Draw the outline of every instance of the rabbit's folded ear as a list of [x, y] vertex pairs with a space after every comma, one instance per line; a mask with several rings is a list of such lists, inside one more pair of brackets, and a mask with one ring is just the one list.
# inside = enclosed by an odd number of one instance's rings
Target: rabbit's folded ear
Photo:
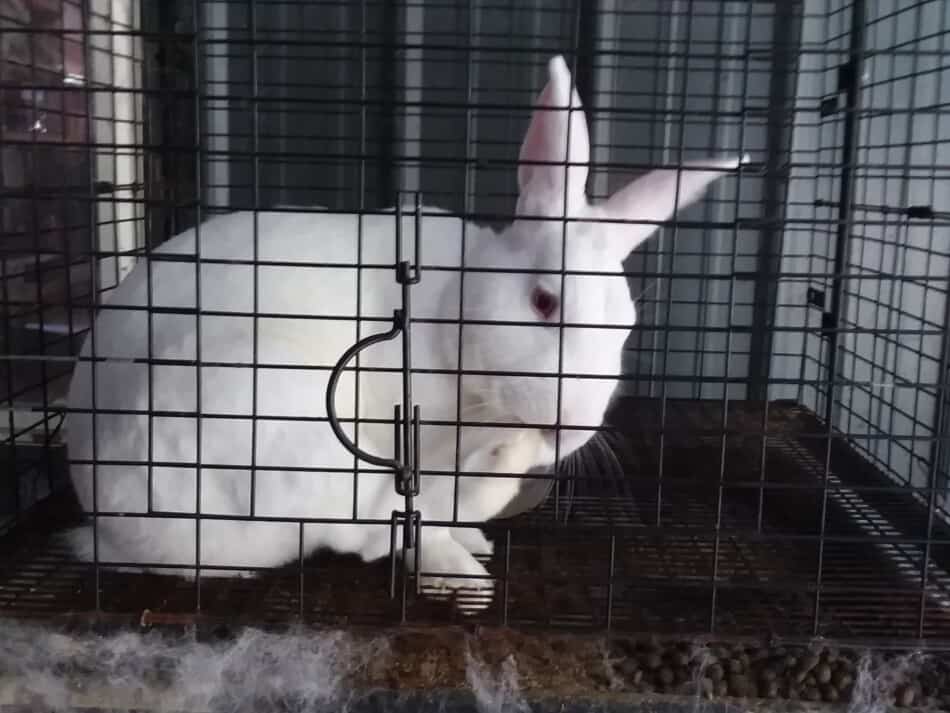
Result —
[[566, 200], [567, 214], [572, 215], [586, 203], [585, 187], [588, 173], [589, 151], [588, 128], [579, 96], [573, 84], [571, 75], [563, 56], [556, 56], [548, 62], [548, 82], [539, 97], [519, 155], [518, 183], [520, 192], [517, 210], [519, 215], [564, 216]]
[[613, 225], [611, 229], [611, 241], [625, 257], [655, 232], [661, 223], [670, 219], [676, 211], [685, 208], [699, 199], [710, 184], [749, 160], [745, 157], [713, 158], [683, 163], [680, 168], [658, 169], [650, 172], [630, 183], [615, 193], [599, 207], [608, 219], [634, 222]]

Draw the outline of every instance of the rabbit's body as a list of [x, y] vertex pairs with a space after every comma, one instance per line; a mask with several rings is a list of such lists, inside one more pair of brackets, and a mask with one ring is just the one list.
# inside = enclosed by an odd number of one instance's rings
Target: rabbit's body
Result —
[[[70, 386], [67, 440], [76, 490], [85, 510], [106, 513], [95, 518], [99, 562], [169, 571], [162, 566], [238, 568], [273, 567], [323, 547], [373, 560], [389, 552], [390, 516], [404, 505], [388, 472], [360, 472], [325, 420], [325, 392], [330, 368], [359, 337], [388, 330], [401, 298], [394, 274], [396, 213], [359, 216], [305, 211], [278, 211], [217, 216], [199, 227], [201, 269], [196, 278], [195, 230], [183, 232], [154, 251], [158, 257], [140, 262], [109, 298], [82, 350], [82, 357]], [[425, 474], [415, 504], [425, 523], [479, 523], [511, 510], [520, 481], [491, 473], [518, 474], [573, 452], [599, 427], [620, 373], [621, 349], [636, 315], [620, 262], [677, 209], [696, 200], [708, 184], [740, 161], [726, 158], [677, 170], [656, 170], [593, 206], [584, 191], [589, 153], [586, 123], [562, 57], [549, 63], [549, 79], [522, 145], [517, 219], [500, 233], [465, 223], [443, 211], [425, 208], [422, 219], [422, 280], [412, 287], [413, 390], [424, 422], [420, 458]], [[384, 458], [393, 456], [393, 406], [402, 401], [401, 338], [362, 351], [358, 381], [351, 370], [342, 374], [336, 394], [337, 413], [352, 440], [354, 415], [359, 417], [358, 446]], [[428, 525], [423, 528], [422, 568], [435, 582], [459, 589], [488, 574], [472, 554], [491, 554], [491, 545], [479, 530]], [[87, 562], [93, 558], [93, 528], [87, 525], [68, 534], [75, 551]], [[406, 255], [411, 257], [416, 216], [407, 210], [402, 227]]]
[[[163, 565], [195, 563], [195, 518], [133, 517], [148, 510], [148, 462], [152, 461], [152, 511], [185, 515], [196, 512], [196, 418], [163, 414], [197, 411], [197, 334], [201, 335], [201, 496], [201, 536], [202, 566], [268, 567], [293, 559], [299, 552], [299, 529], [295, 523], [223, 520], [213, 516], [250, 516], [252, 413], [258, 413], [254, 515], [263, 518], [335, 519], [341, 523], [305, 525], [303, 546], [308, 553], [321, 546], [375, 560], [389, 550], [389, 526], [343, 524], [351, 518], [385, 520], [404, 505], [388, 473], [360, 473], [354, 497], [353, 458], [336, 439], [325, 419], [325, 388], [329, 370], [298, 367], [330, 367], [357, 337], [353, 318], [356, 313], [357, 237], [362, 232], [362, 263], [380, 267], [362, 269], [359, 313], [364, 319], [361, 335], [387, 329], [399, 298], [393, 270], [395, 214], [358, 216], [341, 214], [266, 212], [258, 214], [258, 261], [298, 264], [259, 266], [257, 314], [258, 318], [257, 405], [253, 405], [254, 281], [251, 265], [221, 264], [213, 260], [253, 260], [254, 214], [249, 212], [216, 217], [200, 226], [201, 268], [201, 322], [195, 330], [195, 261], [151, 261], [152, 344], [148, 339], [148, 311], [118, 308], [147, 305], [148, 268], [144, 259], [112, 294], [95, 324], [96, 378], [96, 450], [98, 498], [92, 501], [92, 465], [75, 463], [72, 474], [82, 504], [89, 510], [129, 514], [98, 519], [100, 561]], [[362, 366], [391, 368], [392, 372], [361, 372], [359, 417], [391, 421], [393, 405], [401, 402], [401, 343], [399, 338], [363, 352]], [[459, 272], [427, 269], [413, 292], [415, 318], [458, 320]], [[431, 267], [459, 267], [462, 220], [427, 208], [422, 231], [424, 265]], [[421, 322], [412, 326], [415, 368], [453, 371], [457, 362], [457, 326]], [[423, 373], [414, 376], [415, 398], [426, 420], [456, 420], [456, 375]], [[423, 427], [423, 467], [428, 470], [455, 471], [455, 428], [435, 425]], [[427, 520], [453, 520], [454, 477], [424, 476], [418, 506]], [[517, 479], [496, 479], [489, 498], [460, 497], [458, 518], [478, 522], [497, 514], [517, 491]], [[73, 460], [93, 460], [92, 414], [71, 413], [67, 424], [69, 452]], [[393, 452], [391, 425], [362, 423], [359, 442], [364, 449], [389, 458]], [[92, 362], [81, 361], [69, 395], [71, 409], [92, 409]], [[462, 432], [462, 459], [490, 441], [500, 443], [515, 435], [509, 430], [471, 428]], [[185, 231], [153, 251], [161, 256], [194, 256], [195, 230]], [[341, 378], [336, 400], [342, 419], [352, 418], [356, 395], [352, 371]], [[486, 554], [491, 546], [474, 531], [458, 535]], [[91, 532], [78, 530], [79, 550], [91, 556]], [[415, 218], [403, 216], [404, 239], [411, 250]], [[152, 418], [152, 451], [148, 451], [148, 410], [165, 413]], [[480, 229], [467, 225], [466, 241], [478, 241]], [[83, 347], [82, 357], [91, 356], [93, 337]], [[153, 357], [150, 407], [148, 354]], [[111, 409], [139, 411], [143, 414], [106, 413]], [[283, 317], [324, 315], [330, 319]], [[343, 428], [353, 438], [351, 422]]]

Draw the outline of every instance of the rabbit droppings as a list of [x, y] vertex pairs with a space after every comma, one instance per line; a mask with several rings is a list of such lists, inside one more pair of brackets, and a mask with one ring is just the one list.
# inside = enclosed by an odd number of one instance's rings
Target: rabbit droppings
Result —
[[[299, 555], [299, 525], [278, 518], [320, 519], [303, 525], [303, 555], [322, 547], [371, 561], [389, 554], [391, 513], [403, 507], [389, 472], [354, 469], [354, 458], [338, 442], [325, 419], [324, 393], [329, 369], [357, 338], [357, 303], [361, 317], [360, 336], [388, 329], [399, 292], [393, 277], [395, 212], [358, 216], [325, 212], [231, 212], [172, 238], [139, 262], [99, 311], [70, 384], [67, 437], [73, 483], [84, 510], [97, 512], [97, 556], [101, 564], [192, 576], [198, 547], [203, 576], [227, 576], [288, 563]], [[548, 61], [548, 83], [541, 93], [520, 151], [516, 218], [501, 233], [463, 222], [445, 211], [425, 207], [421, 223], [423, 278], [413, 289], [414, 317], [414, 390], [424, 420], [453, 424], [461, 414], [460, 441], [457, 460], [455, 426], [423, 424], [421, 437], [422, 491], [415, 501], [424, 521], [452, 521], [456, 496], [459, 522], [481, 523], [500, 514], [519, 491], [519, 480], [485, 475], [549, 464], [583, 445], [601, 423], [620, 371], [622, 346], [636, 315], [620, 262], [678, 208], [694, 202], [711, 182], [740, 163], [735, 157], [650, 172], [596, 205], [586, 198], [589, 150], [586, 120], [567, 65], [560, 55]], [[358, 392], [359, 445], [383, 457], [393, 453], [392, 407], [401, 401], [401, 347], [397, 339], [363, 351], [361, 366], [390, 369], [359, 372], [344, 372], [337, 391], [338, 414], [351, 440]], [[424, 584], [492, 590], [486, 569], [473, 555], [492, 555], [492, 544], [476, 529], [426, 526], [420, 567], [433, 575]], [[80, 561], [93, 561], [92, 522], [65, 534]], [[402, 223], [407, 246], [412, 244], [415, 218], [409, 213]], [[357, 280], [357, 255], [365, 266]], [[203, 261], [194, 260], [196, 241]]]

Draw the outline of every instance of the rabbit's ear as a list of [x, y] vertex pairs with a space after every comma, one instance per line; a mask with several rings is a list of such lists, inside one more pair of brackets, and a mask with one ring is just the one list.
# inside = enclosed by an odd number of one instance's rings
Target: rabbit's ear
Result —
[[519, 215], [563, 215], [566, 196], [568, 213], [586, 203], [585, 187], [588, 173], [589, 151], [589, 139], [586, 121], [579, 96], [573, 85], [571, 75], [563, 56], [555, 56], [548, 63], [548, 82], [539, 97], [519, 155], [518, 181], [520, 194], [517, 211]]
[[680, 168], [654, 170], [635, 180], [616, 192], [604, 203], [599, 206], [610, 220], [636, 221], [616, 224], [611, 228], [611, 241], [625, 257], [655, 232], [661, 223], [670, 219], [678, 211], [697, 201], [712, 182], [749, 160], [745, 157], [713, 158], [684, 163]]

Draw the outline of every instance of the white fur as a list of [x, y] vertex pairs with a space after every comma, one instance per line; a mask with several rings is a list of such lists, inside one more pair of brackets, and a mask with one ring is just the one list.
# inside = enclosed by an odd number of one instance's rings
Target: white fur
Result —
[[[107, 360], [77, 365], [69, 395], [70, 409], [96, 409], [94, 438], [91, 414], [75, 412], [68, 416], [68, 447], [72, 460], [97, 460], [94, 499], [92, 466], [75, 462], [71, 473], [83, 507], [117, 515], [97, 517], [98, 557], [103, 562], [195, 566], [198, 475], [187, 463], [201, 462], [200, 532], [201, 566], [271, 567], [297, 558], [300, 525], [270, 520], [233, 521], [226, 516], [250, 514], [252, 413], [271, 418], [257, 420], [255, 514], [258, 518], [326, 518], [340, 521], [303, 525], [304, 555], [322, 546], [374, 561], [389, 551], [389, 524], [355, 525], [352, 517], [386, 520], [403, 505], [388, 473], [360, 472], [354, 489], [354, 458], [340, 445], [325, 421], [286, 421], [287, 416], [323, 417], [327, 370], [357, 338], [355, 313], [363, 318], [360, 335], [387, 330], [399, 293], [393, 277], [395, 214], [359, 216], [316, 212], [241, 212], [217, 217], [164, 243], [156, 254], [193, 256], [197, 237], [202, 259], [252, 260], [256, 232], [259, 261], [291, 261], [296, 265], [257, 268], [257, 401], [252, 404], [255, 319], [253, 266], [201, 262], [201, 316], [156, 312], [150, 320], [146, 311], [115, 308], [148, 305], [149, 264], [141, 261], [102, 308], [81, 354]], [[500, 514], [518, 492], [518, 479], [466, 476], [467, 472], [522, 472], [555, 459], [555, 436], [525, 426], [599, 427], [619, 372], [621, 347], [636, 316], [626, 281], [621, 275], [565, 275], [516, 272], [541, 269], [619, 272], [621, 260], [679, 206], [695, 200], [712, 180], [739, 163], [736, 159], [712, 161], [704, 171], [656, 171], [624, 188], [603, 204], [590, 206], [584, 194], [588, 150], [585, 120], [562, 57], [550, 61], [549, 78], [522, 149], [517, 220], [499, 235], [428, 207], [422, 220], [423, 276], [413, 290], [413, 367], [454, 372], [414, 375], [414, 396], [424, 420], [514, 423], [515, 429], [462, 426], [456, 489], [456, 427], [432, 425], [422, 427], [422, 468], [447, 474], [424, 476], [416, 503], [425, 521], [451, 521], [457, 494], [459, 522], [477, 524]], [[426, 583], [458, 588], [477, 584], [443, 574], [488, 575], [472, 553], [491, 555], [491, 545], [477, 529], [425, 527], [422, 570], [437, 573]], [[393, 373], [362, 372], [359, 378], [359, 418], [391, 420], [393, 405], [400, 402], [400, 340], [363, 351], [361, 366], [388, 367]], [[155, 260], [151, 264], [151, 305], [158, 308], [196, 308], [195, 262]], [[393, 452], [391, 424], [362, 422], [358, 442], [366, 450], [388, 458]], [[539, 285], [559, 296], [561, 308], [553, 323], [544, 323], [531, 307], [531, 293]], [[336, 398], [341, 418], [354, 417], [356, 379], [350, 371], [341, 380]], [[593, 431], [563, 429], [557, 451], [562, 457], [584, 444]], [[80, 558], [92, 558], [92, 529], [87, 526], [69, 534]], [[530, 164], [558, 160], [575, 160], [566, 197], [563, 167]], [[152, 509], [166, 517], [146, 517], [148, 458], [152, 458]], [[467, 268], [505, 268], [508, 273], [448, 270], [460, 266], [464, 231]], [[151, 455], [148, 416], [103, 412], [111, 409], [163, 411], [151, 419]], [[410, 210], [402, 223], [406, 245], [411, 246], [415, 222]], [[647, 220], [654, 224], [629, 225], [598, 223], [601, 218]], [[476, 324], [478, 320], [524, 322], [528, 325]], [[196, 419], [186, 414], [201, 409], [199, 455]], [[461, 405], [456, 400], [461, 339]], [[196, 369], [190, 361], [200, 359], [200, 405]], [[305, 365], [324, 369], [279, 368]]]

